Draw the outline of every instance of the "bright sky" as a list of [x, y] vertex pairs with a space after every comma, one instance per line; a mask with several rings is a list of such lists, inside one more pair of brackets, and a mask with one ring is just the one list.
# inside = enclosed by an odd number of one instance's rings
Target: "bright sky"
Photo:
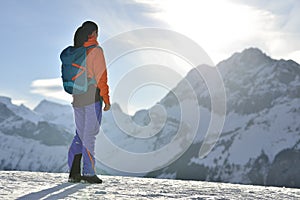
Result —
[[[73, 35], [77, 27], [87, 20], [95, 21], [100, 27], [100, 43], [117, 34], [137, 28], [150, 27], [166, 28], [181, 33], [197, 42], [207, 53], [215, 64], [231, 56], [234, 52], [241, 51], [248, 47], [258, 47], [274, 58], [292, 59], [300, 63], [300, 0], [294, 0], [200, 0], [112, 0], [108, 1], [86, 0], [54, 0], [50, 1], [42, 0], [7, 0], [1, 1], [0, 16], [0, 24], [1, 28], [0, 37], [2, 47], [0, 51], [2, 76], [0, 80], [0, 95], [12, 97], [14, 103], [22, 103], [32, 108], [44, 98], [62, 103], [70, 103], [70, 98], [61, 91], [60, 84], [60, 64], [59, 55], [62, 49], [72, 44]], [[151, 106], [151, 102], [158, 101], [167, 90], [159, 90], [158, 95], [143, 101], [141, 92], [136, 91], [131, 100], [131, 112], [141, 108], [147, 108]], [[109, 72], [109, 79], [112, 86], [112, 95], [114, 81], [118, 80], [114, 72]], [[149, 92], [149, 87], [144, 90]]]

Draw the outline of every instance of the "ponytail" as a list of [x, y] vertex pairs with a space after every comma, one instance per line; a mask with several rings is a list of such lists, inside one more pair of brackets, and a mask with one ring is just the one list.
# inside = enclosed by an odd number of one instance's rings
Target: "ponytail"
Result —
[[79, 27], [76, 31], [74, 37], [74, 47], [77, 47], [75, 48], [83, 46], [84, 43], [88, 40], [88, 36], [84, 33], [83, 27]]

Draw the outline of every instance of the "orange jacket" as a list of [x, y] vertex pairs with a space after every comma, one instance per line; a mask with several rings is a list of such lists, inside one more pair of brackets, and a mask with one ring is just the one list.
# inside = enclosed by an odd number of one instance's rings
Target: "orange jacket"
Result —
[[[87, 69], [87, 73], [89, 78], [95, 78], [97, 83], [96, 88], [97, 86], [100, 90], [100, 96], [102, 97], [105, 104], [110, 104], [109, 91], [109, 87], [107, 83], [107, 71], [106, 64], [103, 52], [104, 51], [100, 48], [90, 48], [92, 49], [88, 49], [86, 63]], [[87, 47], [93, 45], [98, 45], [98, 43], [96, 37], [90, 37], [87, 42], [84, 43], [84, 46]]]

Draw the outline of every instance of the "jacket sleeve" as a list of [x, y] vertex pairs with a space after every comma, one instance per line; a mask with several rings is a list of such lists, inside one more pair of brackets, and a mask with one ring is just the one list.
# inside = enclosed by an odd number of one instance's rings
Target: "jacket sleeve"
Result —
[[110, 104], [109, 89], [109, 87], [107, 83], [107, 71], [106, 64], [102, 48], [96, 48], [92, 51], [93, 53], [93, 72], [97, 82], [97, 86], [100, 90], [100, 96], [102, 97], [105, 104]]

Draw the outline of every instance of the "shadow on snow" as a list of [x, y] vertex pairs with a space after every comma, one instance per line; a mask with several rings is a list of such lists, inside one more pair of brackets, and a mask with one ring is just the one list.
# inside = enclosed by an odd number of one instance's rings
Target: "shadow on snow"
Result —
[[18, 198], [18, 200], [33, 199], [38, 199], [42, 198], [46, 200], [55, 199], [59, 199], [64, 198], [78, 191], [79, 190], [84, 188], [88, 186], [87, 184], [80, 184], [68, 183], [64, 183], [54, 187], [46, 189], [36, 192], [31, 193]]

